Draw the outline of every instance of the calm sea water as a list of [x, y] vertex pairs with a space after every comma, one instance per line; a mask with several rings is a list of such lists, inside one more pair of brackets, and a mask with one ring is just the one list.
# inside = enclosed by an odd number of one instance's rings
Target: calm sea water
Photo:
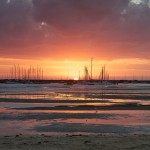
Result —
[[[126, 84], [112, 85], [108, 84], [104, 85], [93, 85], [77, 84], [70, 86], [62, 84], [0, 84], [0, 134], [6, 135], [9, 134], [17, 134], [21, 133], [26, 134], [89, 134], [135, 134], [150, 134], [150, 110], [105, 110], [101, 111], [95, 110], [76, 110], [72, 111], [65, 109], [64, 111], [60, 110], [45, 110], [42, 108], [46, 108], [60, 106], [67, 106], [71, 107], [83, 105], [104, 106], [108, 106], [122, 104], [130, 104], [130, 103], [146, 105], [150, 105], [150, 84]], [[26, 108], [32, 108], [29, 110]]]

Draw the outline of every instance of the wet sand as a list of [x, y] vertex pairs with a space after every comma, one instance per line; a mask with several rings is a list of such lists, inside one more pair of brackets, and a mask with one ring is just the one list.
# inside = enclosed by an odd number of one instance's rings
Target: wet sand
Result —
[[[44, 85], [43, 88], [37, 86], [30, 88], [31, 85], [20, 85], [23, 92], [29, 99], [25, 96], [18, 92], [20, 87], [13, 85], [17, 87], [12, 94], [8, 95], [9, 91], [8, 85], [4, 91], [5, 95], [0, 98], [0, 103], [2, 107], [0, 117], [1, 125], [0, 146], [0, 150], [29, 150], [27, 149], [36, 150], [63, 150], [61, 149], [70, 150], [142, 150], [150, 150], [149, 114], [150, 106], [150, 95], [149, 91], [150, 87], [145, 87], [143, 92], [140, 91], [143, 87], [136, 88], [137, 85], [133, 87], [120, 87], [109, 89], [104, 93], [96, 87], [95, 88], [87, 87], [83, 88], [79, 86], [76, 93], [76, 87], [65, 88], [63, 84], [58, 88], [50, 87], [46, 85], [47, 92], [50, 92], [49, 95], [43, 93], [45, 90]], [[72, 135], [79, 133], [87, 133], [90, 135]], [[38, 93], [38, 89], [40, 95], [42, 92], [42, 96], [38, 95], [34, 95], [34, 91]], [[108, 90], [113, 90], [114, 93], [110, 93]], [[51, 93], [51, 88], [52, 90], [55, 94]], [[18, 133], [22, 133], [24, 135], [19, 135]], [[23, 90], [27, 88], [27, 92]], [[49, 134], [54, 132], [57, 134]], [[11, 86], [10, 91], [13, 90]], [[10, 135], [8, 136], [1, 136], [3, 135]], [[131, 99], [131, 102], [127, 101]], [[133, 112], [132, 114], [129, 110]]]
[[106, 150], [149, 150], [150, 148], [150, 142], [149, 144], [150, 139], [150, 135], [129, 135], [125, 136], [115, 135], [89, 135], [91, 136], [86, 135], [82, 135], [78, 134], [80, 135], [75, 135], [55, 136], [47, 136], [45, 135], [31, 136], [18, 135], [14, 136], [0, 136], [0, 149], [5, 150], [33, 150], [61, 150], [63, 149], [68, 150], [101, 150], [99, 149]]
[[129, 104], [114, 105], [108, 106], [101, 106], [87, 105], [71, 106], [63, 106], [59, 105], [61, 106], [49, 107], [38, 107], [22, 108], [14, 108], [17, 110], [65, 110], [63, 111], [68, 110], [75, 110], [73, 111], [78, 110], [150, 110], [150, 105], [137, 105], [133, 103], [132, 105], [131, 103]]

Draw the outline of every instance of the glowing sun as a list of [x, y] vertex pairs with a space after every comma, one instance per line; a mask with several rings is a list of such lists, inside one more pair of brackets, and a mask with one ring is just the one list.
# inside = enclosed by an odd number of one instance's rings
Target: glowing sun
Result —
[[79, 79], [77, 77], [73, 77], [75, 78], [73, 79], [77, 81]]

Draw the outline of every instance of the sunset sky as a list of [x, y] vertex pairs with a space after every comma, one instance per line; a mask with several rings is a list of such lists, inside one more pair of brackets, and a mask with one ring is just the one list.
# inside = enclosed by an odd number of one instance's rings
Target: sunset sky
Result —
[[80, 75], [83, 76], [84, 66], [90, 67], [90, 60], [92, 56], [94, 58], [93, 65], [93, 77], [98, 78], [102, 65], [106, 64], [107, 69], [112, 79], [121, 78], [126, 78], [130, 79], [134, 78], [141, 79], [150, 79], [150, 0], [0, 0], [0, 77], [2, 78], [8, 75], [11, 65], [18, 64], [25, 67], [34, 66], [38, 66], [43, 67], [45, 76], [45, 78], [58, 79], [62, 78], [67, 80], [67, 75], [71, 79]]

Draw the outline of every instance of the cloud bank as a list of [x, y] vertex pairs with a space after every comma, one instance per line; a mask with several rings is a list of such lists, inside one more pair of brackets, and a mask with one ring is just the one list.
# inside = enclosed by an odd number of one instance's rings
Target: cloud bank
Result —
[[23, 58], [78, 58], [82, 57], [87, 58], [92, 56], [98, 59], [132, 58], [150, 58], [150, 45], [149, 41], [150, 37], [150, 0], [93, 0], [95, 1], [87, 0], [79, 0], [81, 1], [73, 0], [0, 0], [0, 57]]

